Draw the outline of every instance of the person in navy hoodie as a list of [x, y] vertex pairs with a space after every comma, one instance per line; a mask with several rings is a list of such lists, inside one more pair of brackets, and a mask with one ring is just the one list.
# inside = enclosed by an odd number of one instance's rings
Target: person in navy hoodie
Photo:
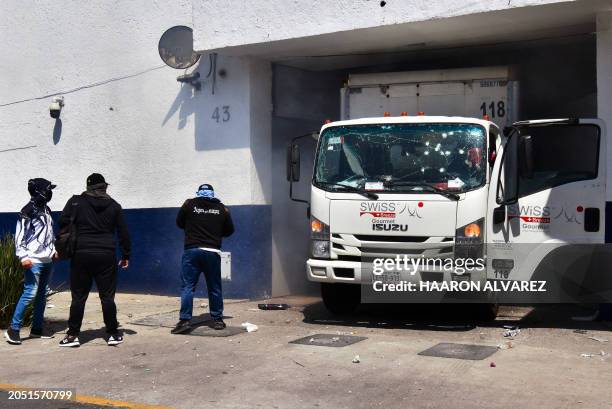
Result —
[[17, 345], [21, 344], [20, 331], [27, 308], [34, 302], [32, 327], [30, 333], [30, 338], [51, 337], [43, 329], [44, 314], [49, 280], [52, 273], [52, 259], [56, 256], [54, 242], [53, 222], [48, 204], [52, 198], [52, 191], [56, 186], [46, 179], [40, 178], [28, 180], [28, 190], [31, 197], [29, 202], [22, 208], [17, 222], [15, 238], [16, 255], [19, 259], [24, 270], [24, 290], [16, 306], [10, 326], [4, 335], [9, 344]]

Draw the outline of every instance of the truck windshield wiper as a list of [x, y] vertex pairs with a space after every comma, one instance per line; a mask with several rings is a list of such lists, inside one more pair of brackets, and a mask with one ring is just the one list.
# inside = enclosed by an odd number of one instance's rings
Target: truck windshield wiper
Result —
[[375, 193], [371, 192], [360, 189], [353, 186], [347, 185], [340, 183], [318, 183], [327, 187], [339, 187], [346, 191], [353, 192], [361, 195], [373, 200], [376, 200], [380, 197]]
[[421, 183], [405, 181], [390, 181], [385, 183], [390, 186], [405, 186], [410, 187], [421, 188], [426, 190], [430, 192], [437, 193], [450, 199], [455, 201], [459, 200], [460, 196], [454, 193], [448, 191], [426, 183]]

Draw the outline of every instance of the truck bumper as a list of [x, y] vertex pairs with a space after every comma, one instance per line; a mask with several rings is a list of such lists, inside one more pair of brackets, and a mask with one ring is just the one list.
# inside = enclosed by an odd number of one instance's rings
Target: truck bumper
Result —
[[307, 259], [307, 276], [310, 281], [319, 282], [337, 282], [361, 284], [361, 263], [352, 261], [329, 260], [311, 259]]
[[[366, 270], [362, 275], [362, 262], [333, 260], [307, 259], [307, 276], [310, 281], [317, 282], [340, 283], [371, 284], [367, 280], [370, 275]], [[447, 271], [419, 271], [413, 275], [408, 274], [400, 276], [402, 280], [415, 282], [424, 281], [486, 281], [486, 275], [485, 271], [481, 270], [477, 272], [458, 274]]]

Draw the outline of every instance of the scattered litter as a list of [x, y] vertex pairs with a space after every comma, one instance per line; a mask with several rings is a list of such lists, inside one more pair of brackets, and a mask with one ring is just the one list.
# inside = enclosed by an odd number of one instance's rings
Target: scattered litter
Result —
[[55, 305], [53, 304], [47, 304], [46, 308], [49, 309], [55, 308]]
[[490, 362], [490, 367], [494, 367], [492, 368], [496, 367], [496, 364], [494, 362]]
[[360, 363], [360, 359], [359, 355], [355, 355], [355, 356], [352, 361], [352, 363]]
[[132, 313], [128, 313], [127, 316], [128, 318], [132, 318], [133, 316], [133, 314]]
[[598, 356], [604, 357], [605, 358], [609, 356], [611, 354], [604, 352], [606, 351], [601, 350], [599, 354], [589, 353], [583, 353], [579, 356], [586, 358], [590, 358]]
[[501, 344], [498, 344], [497, 347], [498, 349], [503, 350], [514, 348], [514, 344], [511, 341], [507, 341]]
[[202, 308], [207, 308], [208, 306], [208, 304], [204, 303], [203, 303], [199, 306]]
[[145, 368], [145, 372], [146, 370], [147, 372], [151, 370], [149, 368]]
[[338, 337], [332, 337], [331, 340], [333, 342], [337, 342], [341, 339]]
[[586, 334], [587, 332], [587, 330], [581, 329], [577, 329], [572, 332], [576, 333], [581, 334]]
[[147, 354], [146, 352], [139, 352], [141, 353], [137, 353], [133, 355], [133, 357], [144, 356], [148, 355]]
[[294, 363], [302, 367], [306, 367], [305, 366], [297, 361], [293, 360]]
[[289, 308], [289, 304], [270, 304], [267, 303], [263, 304], [258, 304], [258, 308], [261, 310], [285, 310]]
[[517, 326], [512, 326], [506, 325], [504, 326], [505, 330], [503, 336], [509, 338], [513, 338], [520, 334], [521, 329]]
[[316, 340], [314, 338], [310, 338], [309, 341], [311, 343], [312, 343]]
[[251, 308], [247, 309], [247, 311], [259, 311], [259, 309], [255, 308]]
[[240, 325], [245, 328], [247, 332], [254, 332], [258, 330], [258, 326], [254, 324], [247, 322], [243, 323]]
[[609, 341], [608, 339], [600, 338], [593, 336], [587, 338], [589, 339], [600, 342], [601, 343], [605, 343]]

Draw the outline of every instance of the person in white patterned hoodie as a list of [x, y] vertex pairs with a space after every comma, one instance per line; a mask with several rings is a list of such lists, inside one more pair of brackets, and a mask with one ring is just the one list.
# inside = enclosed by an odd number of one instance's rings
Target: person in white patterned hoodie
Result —
[[53, 222], [48, 204], [52, 197], [52, 191], [56, 186], [46, 179], [40, 178], [28, 180], [28, 188], [31, 198], [27, 205], [21, 210], [17, 223], [15, 239], [16, 254], [24, 269], [24, 290], [16, 306], [10, 326], [4, 335], [8, 343], [15, 345], [21, 344], [20, 331], [23, 324], [25, 312], [29, 305], [34, 303], [32, 327], [30, 333], [30, 338], [50, 337], [43, 330], [44, 313], [49, 280], [52, 273], [52, 261], [56, 256], [54, 240]]

